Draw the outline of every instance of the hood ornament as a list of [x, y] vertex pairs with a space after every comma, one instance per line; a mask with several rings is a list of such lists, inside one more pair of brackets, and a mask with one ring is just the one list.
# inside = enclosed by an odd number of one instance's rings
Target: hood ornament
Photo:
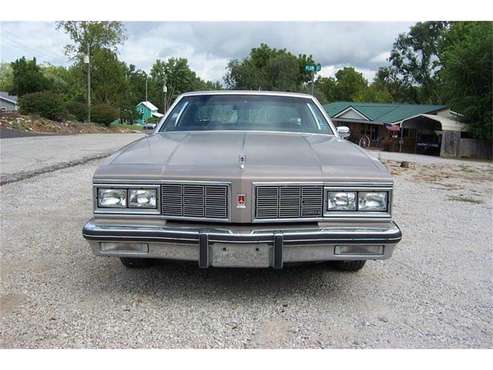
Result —
[[246, 159], [246, 155], [244, 154], [240, 154], [239, 159], [240, 168], [243, 169], [245, 167]]

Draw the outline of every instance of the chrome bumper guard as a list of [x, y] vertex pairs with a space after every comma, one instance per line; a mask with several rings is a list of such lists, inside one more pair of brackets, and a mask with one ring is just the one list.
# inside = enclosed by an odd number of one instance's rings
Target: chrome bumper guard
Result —
[[299, 227], [272, 229], [260, 229], [253, 226], [249, 228], [167, 226], [163, 227], [96, 224], [92, 218], [83, 228], [83, 235], [90, 243], [95, 254], [105, 256], [154, 258], [198, 261], [199, 267], [206, 268], [210, 266], [227, 267], [272, 267], [278, 269], [282, 268], [284, 263], [335, 260], [358, 260], [390, 258], [395, 246], [401, 239], [402, 235], [400, 230], [394, 222], [387, 222], [383, 224], [359, 226], [351, 225], [347, 226]]

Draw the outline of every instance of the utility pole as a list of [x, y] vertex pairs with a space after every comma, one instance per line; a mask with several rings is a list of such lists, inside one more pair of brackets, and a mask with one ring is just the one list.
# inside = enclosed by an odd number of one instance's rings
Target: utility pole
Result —
[[163, 88], [164, 97], [163, 114], [165, 114], [167, 110], [167, 88], [166, 83], [164, 83]]
[[87, 119], [89, 124], [91, 121], [91, 73], [90, 52], [90, 45], [88, 42], [87, 47], [87, 54], [85, 58], [84, 58], [86, 63], [87, 63], [88, 68], [87, 69], [87, 96], [88, 112]]
[[148, 79], [146, 75], [145, 88], [145, 101], [148, 101]]
[[314, 89], [314, 80], [315, 72], [312, 72], [312, 79], [311, 90], [311, 94], [313, 97]]
[[164, 101], [163, 108], [163, 114], [165, 114], [167, 110], [167, 88], [166, 84], [167, 82], [166, 75], [164, 75], [163, 84]]

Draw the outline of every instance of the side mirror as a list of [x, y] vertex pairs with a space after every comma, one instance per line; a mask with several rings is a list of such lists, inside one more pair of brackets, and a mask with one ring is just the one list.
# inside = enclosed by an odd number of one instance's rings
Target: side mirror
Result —
[[350, 131], [349, 127], [345, 126], [338, 126], [337, 128], [337, 132], [339, 136], [340, 137], [344, 139], [350, 136]]

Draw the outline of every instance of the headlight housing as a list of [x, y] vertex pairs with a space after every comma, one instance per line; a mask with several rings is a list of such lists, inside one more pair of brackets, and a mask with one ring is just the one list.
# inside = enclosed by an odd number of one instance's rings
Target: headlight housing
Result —
[[157, 194], [156, 189], [129, 189], [129, 208], [151, 208], [155, 209], [157, 206]]
[[349, 185], [347, 187], [329, 186], [324, 186], [324, 217], [336, 219], [339, 218], [391, 218], [392, 188], [392, 184], [382, 186], [358, 185], [353, 186]]
[[356, 196], [356, 192], [338, 191], [329, 191], [325, 194], [327, 194], [327, 209], [330, 211], [336, 210], [347, 211], [352, 211], [356, 210], [357, 205]]
[[358, 192], [358, 210], [361, 211], [377, 211], [375, 212], [387, 211], [388, 197], [387, 192], [368, 191], [370, 192]]
[[98, 214], [135, 214], [160, 215], [160, 186], [148, 184], [105, 184], [93, 184], [94, 204], [94, 212]]
[[117, 189], [99, 188], [97, 197], [98, 207], [103, 208], [126, 208], [127, 204], [127, 189]]

